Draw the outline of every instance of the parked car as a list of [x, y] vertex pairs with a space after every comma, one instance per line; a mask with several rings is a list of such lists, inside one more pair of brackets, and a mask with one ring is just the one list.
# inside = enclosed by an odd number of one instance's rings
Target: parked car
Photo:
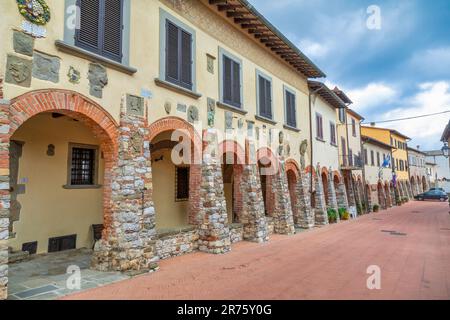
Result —
[[440, 190], [431, 190], [426, 192], [425, 192], [414, 197], [417, 200], [422, 201], [427, 200], [431, 200], [448, 201], [448, 195], [444, 192]]
[[434, 188], [430, 188], [429, 191], [439, 190], [440, 191], [444, 192], [446, 191], [442, 188], [438, 188], [432, 187]]

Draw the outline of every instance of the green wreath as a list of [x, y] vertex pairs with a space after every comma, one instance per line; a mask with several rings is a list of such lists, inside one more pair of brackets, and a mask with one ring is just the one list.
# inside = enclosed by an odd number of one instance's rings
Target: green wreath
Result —
[[16, 0], [18, 5], [19, 11], [27, 20], [38, 25], [44, 25], [50, 21], [50, 10], [48, 6], [44, 0]]

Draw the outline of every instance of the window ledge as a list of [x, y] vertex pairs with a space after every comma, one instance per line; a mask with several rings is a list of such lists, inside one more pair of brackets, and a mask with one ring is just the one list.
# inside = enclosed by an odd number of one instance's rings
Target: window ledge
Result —
[[298, 132], [302, 131], [296, 127], [291, 126], [286, 124], [283, 125], [284, 129], [285, 129], [297, 132]]
[[106, 66], [121, 72], [131, 75], [137, 72], [137, 69], [123, 64], [88, 51], [84, 49], [75, 46], [67, 43], [61, 40], [56, 40], [55, 43], [56, 47], [61, 51], [83, 58], [90, 60], [94, 62], [100, 62]]
[[316, 140], [324, 143], [326, 142], [324, 139], [317, 137], [316, 136]]
[[334, 143], [330, 143], [330, 145], [337, 148], [338, 146], [338, 145]]
[[98, 189], [102, 188], [102, 185], [63, 185], [63, 188], [66, 189]]
[[277, 124], [277, 122], [273, 120], [266, 117], [261, 116], [259, 115], [255, 115], [255, 119], [265, 122], [266, 122], [270, 124], [275, 125]]
[[216, 104], [218, 107], [224, 109], [244, 115], [248, 113], [248, 111], [244, 110], [234, 106], [221, 102], [217, 101]]
[[202, 95], [193, 91], [190, 90], [171, 83], [167, 81], [163, 80], [159, 78], [155, 78], [155, 83], [157, 86], [165, 88], [173, 91], [177, 93], [182, 94], [197, 100], [202, 97]]

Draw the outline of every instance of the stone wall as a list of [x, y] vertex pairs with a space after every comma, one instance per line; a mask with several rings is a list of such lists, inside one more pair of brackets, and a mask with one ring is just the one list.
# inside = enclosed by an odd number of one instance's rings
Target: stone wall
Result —
[[315, 206], [314, 210], [315, 220], [315, 225], [324, 225], [328, 224], [328, 217], [324, 191], [323, 186], [322, 179], [320, 173], [320, 167], [318, 167], [316, 173], [314, 181], [315, 183]]
[[266, 217], [266, 231], [267, 235], [271, 235], [275, 233], [274, 226], [274, 222], [273, 217]]
[[198, 231], [195, 227], [191, 227], [182, 229], [158, 233], [156, 243], [156, 255], [161, 259], [165, 259], [185, 254], [190, 253], [198, 249]]
[[294, 216], [294, 221], [295, 225], [302, 228], [307, 229], [314, 227], [314, 213], [311, 207], [311, 203], [310, 192], [309, 188], [310, 174], [301, 174], [297, 182], [296, 193], [297, 191], [297, 208], [296, 213], [298, 214]]
[[244, 240], [244, 226], [241, 224], [233, 224], [229, 226], [230, 230], [230, 240], [232, 244], [235, 243], [239, 242]]

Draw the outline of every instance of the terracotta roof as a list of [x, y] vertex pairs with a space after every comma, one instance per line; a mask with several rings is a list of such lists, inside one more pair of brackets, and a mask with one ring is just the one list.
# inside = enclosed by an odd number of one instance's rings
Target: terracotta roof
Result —
[[350, 108], [347, 108], [347, 112], [358, 118], [360, 120], [365, 120], [365, 118], [354, 110]]
[[285, 61], [298, 72], [309, 78], [316, 78], [327, 77], [324, 73], [304, 54], [276, 28], [259, 12], [246, 0], [208, 0], [209, 5], [215, 7], [219, 12], [223, 12], [228, 19], [233, 23], [238, 25], [252, 35], [258, 41], [264, 45], [275, 54]]
[[412, 139], [407, 136], [394, 129], [385, 128], [372, 126], [363, 126], [361, 127], [372, 129], [385, 130], [395, 134], [406, 139], [406, 140], [410, 140]]
[[341, 90], [337, 87], [336, 86], [333, 90], [334, 93], [343, 101], [347, 104], [353, 104], [353, 103], [347, 95]]
[[386, 149], [392, 150], [390, 149], [395, 149], [396, 148], [383, 142], [368, 136], [362, 135], [361, 138], [364, 142], [366, 142], [377, 145]]
[[308, 81], [309, 88], [313, 91], [314, 91], [320, 96], [328, 103], [332, 106], [336, 108], [345, 108], [346, 104], [331, 90], [323, 83], [318, 81], [314, 81], [310, 80], [311, 81]]

